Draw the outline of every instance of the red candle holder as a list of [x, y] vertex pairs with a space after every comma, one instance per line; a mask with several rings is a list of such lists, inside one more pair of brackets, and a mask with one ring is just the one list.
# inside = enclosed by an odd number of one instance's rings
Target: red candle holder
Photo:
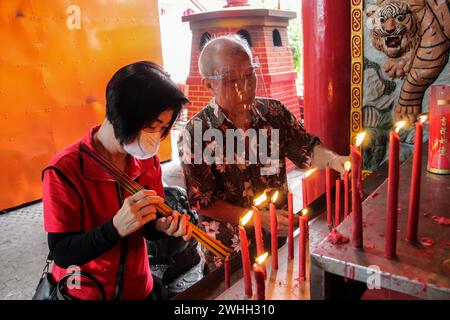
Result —
[[431, 86], [430, 91], [429, 129], [429, 149], [427, 169], [430, 173], [441, 174], [450, 174], [450, 85], [437, 85], [435, 86]]

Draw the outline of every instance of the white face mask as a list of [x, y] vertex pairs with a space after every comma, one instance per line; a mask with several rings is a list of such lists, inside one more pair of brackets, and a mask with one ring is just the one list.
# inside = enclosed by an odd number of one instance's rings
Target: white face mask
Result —
[[148, 133], [150, 132], [141, 131], [139, 135], [132, 143], [123, 145], [124, 150], [129, 154], [138, 159], [144, 160], [153, 157], [157, 152], [160, 144], [161, 134], [160, 132], [154, 132]]

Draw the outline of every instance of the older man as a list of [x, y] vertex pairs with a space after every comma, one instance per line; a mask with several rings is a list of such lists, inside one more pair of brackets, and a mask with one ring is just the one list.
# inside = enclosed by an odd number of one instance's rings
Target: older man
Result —
[[[302, 124], [277, 100], [265, 98], [256, 98], [257, 76], [251, 50], [245, 40], [235, 35], [216, 37], [205, 45], [199, 57], [199, 68], [203, 83], [213, 97], [208, 105], [191, 119], [179, 141], [179, 147], [189, 200], [191, 204], [198, 209], [203, 226], [207, 232], [234, 248], [235, 252], [239, 251], [239, 241], [237, 233], [237, 227], [240, 217], [251, 208], [254, 198], [268, 189], [278, 190], [281, 196], [277, 202], [278, 232], [279, 236], [286, 236], [288, 223], [286, 208], [287, 183], [285, 158], [289, 159], [297, 166], [303, 169], [312, 165], [322, 168], [328, 164], [337, 171], [343, 172], [343, 165], [348, 157], [340, 156], [322, 146], [318, 138], [306, 132]], [[263, 229], [270, 232], [270, 214], [266, 209], [261, 211]], [[210, 268], [220, 267], [221, 261], [206, 253], [206, 259]], [[268, 157], [269, 152], [265, 151], [270, 144], [270, 153], [278, 158]], [[250, 157], [256, 148], [259, 157]], [[240, 142], [244, 150], [238, 150]], [[209, 155], [214, 160], [208, 159], [205, 155]]]

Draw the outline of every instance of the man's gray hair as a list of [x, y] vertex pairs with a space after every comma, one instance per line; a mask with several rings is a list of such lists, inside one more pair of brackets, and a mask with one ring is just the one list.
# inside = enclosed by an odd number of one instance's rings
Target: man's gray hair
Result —
[[222, 51], [226, 53], [233, 54], [244, 52], [246, 53], [251, 61], [253, 60], [253, 57], [251, 49], [246, 39], [236, 34], [230, 34], [213, 38], [206, 43], [203, 48], [200, 54], [198, 64], [199, 70], [202, 77], [203, 78], [214, 75], [213, 74], [216, 66], [214, 62], [214, 58], [217, 54], [217, 53]]

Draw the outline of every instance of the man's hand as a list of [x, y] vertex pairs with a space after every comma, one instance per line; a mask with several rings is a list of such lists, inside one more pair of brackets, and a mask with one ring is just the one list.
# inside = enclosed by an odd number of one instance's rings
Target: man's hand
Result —
[[155, 229], [160, 232], [163, 232], [170, 236], [177, 237], [182, 237], [186, 241], [190, 240], [192, 231], [192, 225], [188, 223], [191, 217], [187, 214], [182, 215], [175, 210], [172, 216], [159, 218], [155, 224]]
[[345, 172], [345, 167], [344, 165], [346, 161], [349, 161], [349, 156], [341, 156], [336, 154], [330, 161], [329, 163], [330, 167], [341, 174], [342, 177]]
[[[288, 216], [288, 212], [284, 210], [277, 210], [277, 228], [278, 236], [287, 236], [288, 234], [288, 225], [289, 221]], [[261, 210], [261, 221], [262, 227], [266, 232], [270, 232], [271, 228], [270, 215], [270, 211], [268, 210]], [[298, 227], [298, 218], [297, 220], [294, 216], [294, 229]]]
[[344, 164], [348, 159], [349, 161], [349, 156], [342, 156], [330, 150], [319, 144], [314, 147], [313, 151], [311, 164], [321, 169], [325, 168], [328, 165], [333, 169], [343, 175], [345, 171]]

